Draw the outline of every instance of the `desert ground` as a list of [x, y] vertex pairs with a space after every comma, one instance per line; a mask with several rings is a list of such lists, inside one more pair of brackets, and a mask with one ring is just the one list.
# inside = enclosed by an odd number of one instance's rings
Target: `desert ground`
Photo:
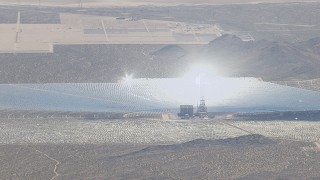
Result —
[[12, 116], [8, 118], [1, 118], [1, 136], [0, 143], [5, 144], [13, 144], [52, 143], [57, 144], [62, 143], [85, 144], [127, 144], [154, 144], [171, 144], [187, 142], [196, 139], [222, 139], [236, 137], [245, 135], [260, 134], [269, 138], [295, 141], [314, 142], [320, 141], [320, 127], [318, 121], [298, 121], [294, 119], [285, 121], [281, 120], [266, 121], [262, 120], [241, 121], [233, 120], [225, 120], [220, 118], [205, 120], [193, 119], [195, 120], [184, 120], [178, 119], [165, 120], [158, 118], [151, 118], [107, 119], [101, 118], [93, 119], [66, 117], [61, 117], [57, 114], [50, 118], [42, 117], [35, 118], [27, 117], [16, 118]]
[[86, 120], [69, 117], [51, 118], [12, 118], [0, 118], [1, 125], [0, 154], [1, 169], [0, 173], [2, 178], [31, 179], [79, 179], [130, 178], [143, 179], [148, 178], [171, 179], [235, 178], [249, 179], [258, 177], [269, 178], [318, 178], [320, 167], [318, 163], [320, 148], [320, 128], [318, 122], [289, 121], [236, 121], [220, 119], [196, 120], [163, 120], [154, 118], [134, 119], [110, 119]]

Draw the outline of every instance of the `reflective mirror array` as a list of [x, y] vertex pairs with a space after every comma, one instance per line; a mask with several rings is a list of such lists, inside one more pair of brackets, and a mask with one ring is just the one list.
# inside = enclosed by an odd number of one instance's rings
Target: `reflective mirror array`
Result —
[[216, 77], [211, 79], [202, 79], [200, 83], [198, 78], [146, 79], [132, 79], [117, 83], [92, 83], [50, 84], [21, 84], [17, 85], [5, 84], [0, 85], [0, 109], [7, 109], [46, 110], [82, 111], [97, 112], [121, 112], [144, 111], [177, 111], [180, 104], [188, 104], [196, 106], [201, 97], [205, 97], [209, 112], [238, 112], [271, 111], [292, 111], [315, 110], [319, 109], [320, 93], [313, 91], [296, 88], [265, 82], [255, 78], [230, 78]]

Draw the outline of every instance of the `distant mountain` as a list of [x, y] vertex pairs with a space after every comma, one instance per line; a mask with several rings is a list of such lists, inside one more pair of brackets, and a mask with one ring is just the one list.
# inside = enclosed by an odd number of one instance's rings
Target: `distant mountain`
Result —
[[311, 39], [307, 41], [295, 43], [281, 42], [263, 40], [244, 42], [239, 37], [232, 35], [224, 35], [205, 45], [58, 45], [54, 47], [54, 53], [0, 54], [0, 83], [53, 83], [116, 82], [126, 74], [134, 74], [134, 78], [166, 78], [179, 77], [189, 70], [191, 65], [204, 61], [210, 65], [214, 66], [220, 75], [235, 77], [239, 76], [260, 77], [265, 80], [269, 81], [300, 80], [320, 78], [320, 38]]
[[222, 69], [229, 73], [228, 75], [250, 76], [261, 77], [266, 80], [295, 79], [304, 79], [320, 77], [320, 38], [316, 38], [305, 42], [295, 43], [266, 41], [266, 40], [244, 42], [236, 36], [232, 35], [225, 35], [216, 39], [208, 44], [205, 49], [206, 56], [210, 59], [217, 60], [213, 63], [219, 64]]

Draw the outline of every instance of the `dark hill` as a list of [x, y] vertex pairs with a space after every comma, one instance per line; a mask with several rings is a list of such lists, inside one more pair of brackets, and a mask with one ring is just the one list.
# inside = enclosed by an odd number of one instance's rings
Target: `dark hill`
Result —
[[320, 55], [320, 37], [316, 37], [318, 38], [313, 38], [307, 41], [301, 42], [298, 44], [300, 48], [305, 50], [306, 51], [312, 51], [310, 52], [317, 54], [315, 55]]
[[223, 139], [215, 140], [196, 139], [191, 141], [179, 144], [167, 145], [163, 145], [151, 146], [138, 151], [127, 154], [121, 156], [111, 157], [112, 158], [123, 158], [135, 156], [142, 156], [148, 154], [157, 153], [161, 153], [169, 151], [181, 151], [196, 148], [202, 148], [216, 146], [235, 146], [234, 148], [241, 146], [255, 146], [272, 145], [277, 144], [276, 142], [264, 136], [257, 134], [253, 134], [251, 135], [239, 136], [239, 137]]
[[186, 55], [186, 54], [185, 50], [181, 47], [177, 45], [168, 45], [154, 52], [150, 53], [152, 55], [157, 56], [161, 56], [174, 57], [179, 58]]
[[320, 76], [320, 55], [318, 47], [320, 41], [315, 39], [300, 43], [274, 42], [265, 40], [244, 42], [239, 38], [233, 35], [225, 35], [209, 43], [206, 48], [207, 55], [210, 59], [214, 59], [214, 57], [219, 57], [218, 59], [224, 62], [212, 62], [215, 63], [220, 63], [222, 68], [231, 75], [236, 74], [240, 76], [250, 76], [261, 77], [267, 80], [292, 79], [302, 79], [315, 78]]
[[178, 77], [184, 74], [189, 68], [190, 64], [195, 64], [203, 60], [215, 67], [221, 75], [230, 76], [241, 76], [260, 77], [265, 80], [273, 81], [299, 79], [299, 80], [320, 78], [320, 38], [316, 38], [306, 41], [297, 43], [293, 43], [262, 40], [245, 42], [236, 36], [232, 35], [224, 35], [205, 45], [61, 45], [55, 46], [54, 53], [48, 53], [38, 54], [34, 53], [26, 54], [0, 54], [0, 83], [79, 83], [92, 82], [96, 83], [109, 82], [116, 82], [120, 79], [127, 73], [133, 73], [135, 78], [163, 78]]

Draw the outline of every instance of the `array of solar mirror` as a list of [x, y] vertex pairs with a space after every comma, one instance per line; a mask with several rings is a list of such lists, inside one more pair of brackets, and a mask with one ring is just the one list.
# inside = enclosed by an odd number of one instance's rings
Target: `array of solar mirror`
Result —
[[313, 91], [289, 87], [261, 81], [254, 78], [220, 78], [208, 79], [199, 81], [190, 79], [173, 79], [133, 79], [127, 82], [119, 83], [91, 83], [57, 84], [4, 84], [0, 85], [0, 109], [52, 110], [55, 111], [81, 111], [104, 112], [121, 112], [144, 111], [178, 111], [179, 105], [184, 104], [190, 104], [196, 106], [201, 97], [205, 97], [209, 111], [225, 111], [229, 112], [258, 111], [320, 110], [320, 92]]

